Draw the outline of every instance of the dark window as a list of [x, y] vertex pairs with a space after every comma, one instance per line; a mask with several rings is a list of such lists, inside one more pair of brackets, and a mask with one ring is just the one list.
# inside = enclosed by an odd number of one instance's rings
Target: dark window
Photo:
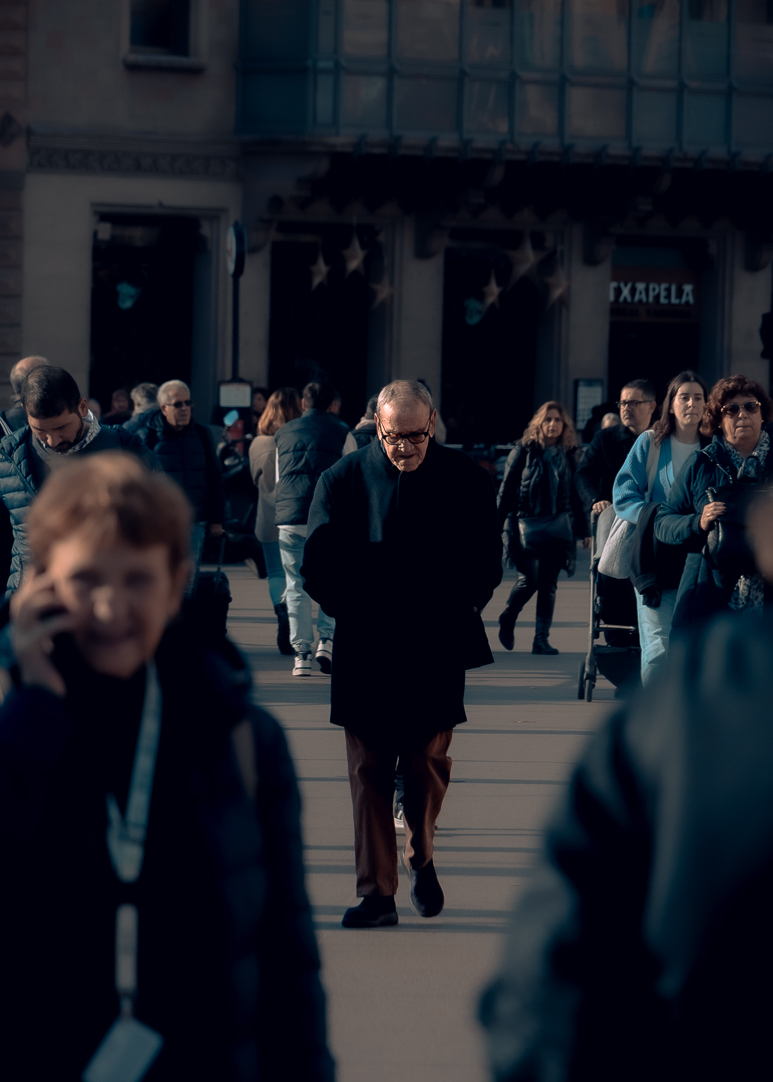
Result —
[[130, 38], [132, 51], [152, 54], [185, 56], [189, 55], [189, 37], [190, 5], [189, 0], [131, 0], [131, 21]]

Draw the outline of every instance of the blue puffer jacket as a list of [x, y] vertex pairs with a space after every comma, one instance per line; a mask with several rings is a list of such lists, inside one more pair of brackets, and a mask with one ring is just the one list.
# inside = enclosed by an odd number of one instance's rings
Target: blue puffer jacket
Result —
[[153, 451], [160, 461], [164, 471], [180, 485], [193, 506], [195, 521], [222, 524], [225, 517], [225, 493], [221, 467], [208, 431], [203, 425], [191, 423], [181, 433], [166, 422], [162, 412], [152, 413], [144, 440], [146, 446]]
[[[7, 580], [6, 595], [18, 589], [28, 555], [25, 522], [27, 509], [45, 479], [46, 474], [42, 463], [31, 444], [33, 437], [30, 428], [26, 426], [0, 440], [0, 577], [0, 581]], [[119, 427], [102, 427], [97, 435], [83, 450], [83, 454], [112, 450], [121, 450], [135, 453], [152, 469], [160, 469], [160, 465], [155, 455], [148, 451], [137, 437]]]
[[312, 500], [318, 479], [325, 470], [333, 466], [341, 457], [348, 429], [330, 413], [317, 409], [306, 409], [302, 415], [281, 427], [275, 435], [278, 465], [278, 479], [275, 491], [275, 520], [277, 526], [306, 525]]

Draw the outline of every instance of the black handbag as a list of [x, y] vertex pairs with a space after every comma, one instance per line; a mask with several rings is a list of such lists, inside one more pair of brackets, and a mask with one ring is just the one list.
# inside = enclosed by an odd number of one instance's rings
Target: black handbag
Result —
[[572, 519], [569, 512], [561, 512], [550, 516], [518, 517], [519, 538], [523, 549], [532, 551], [561, 544], [566, 545], [570, 544], [573, 539]]
[[725, 503], [727, 509], [720, 519], [716, 520], [705, 544], [704, 551], [715, 566], [733, 560], [751, 558], [751, 553], [746, 536], [746, 522], [750, 507], [759, 495], [760, 484], [739, 482], [733, 485], [727, 485], [706, 490], [711, 502]]

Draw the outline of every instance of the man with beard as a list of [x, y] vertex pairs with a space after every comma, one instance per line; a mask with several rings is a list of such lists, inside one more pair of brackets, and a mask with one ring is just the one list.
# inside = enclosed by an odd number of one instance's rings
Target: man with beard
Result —
[[19, 402], [26, 415], [27, 425], [0, 440], [0, 581], [7, 580], [6, 592], [10, 594], [18, 588], [28, 553], [25, 524], [27, 510], [49, 472], [69, 455], [121, 449], [136, 454], [151, 468], [160, 469], [156, 456], [146, 449], [138, 438], [120, 428], [102, 427], [89, 409], [88, 402], [81, 394], [72, 376], [60, 367], [41, 365], [29, 371], [19, 390]]
[[480, 613], [503, 576], [494, 489], [489, 475], [463, 453], [434, 444], [436, 415], [429, 392], [419, 382], [399, 380], [381, 390], [375, 415], [379, 438], [321, 473], [310, 509], [302, 569], [306, 590], [336, 621], [332, 663], [331, 722], [344, 727], [354, 816], [357, 893], [362, 903], [345, 911], [343, 927], [370, 928], [396, 924], [397, 854], [392, 803], [397, 765], [404, 780], [405, 865], [411, 880], [411, 904], [420, 917], [438, 916], [445, 902], [433, 862], [435, 824], [450, 780], [449, 748], [454, 726], [466, 720], [464, 705], [465, 670], [493, 662]]

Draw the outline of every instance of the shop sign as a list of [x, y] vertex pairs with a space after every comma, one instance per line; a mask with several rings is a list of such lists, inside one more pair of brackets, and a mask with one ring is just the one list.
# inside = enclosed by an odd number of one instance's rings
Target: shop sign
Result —
[[623, 320], [661, 322], [681, 322], [698, 320], [699, 314], [697, 276], [687, 269], [675, 268], [654, 268], [618, 267], [613, 269], [613, 277], [610, 283], [610, 319]]

